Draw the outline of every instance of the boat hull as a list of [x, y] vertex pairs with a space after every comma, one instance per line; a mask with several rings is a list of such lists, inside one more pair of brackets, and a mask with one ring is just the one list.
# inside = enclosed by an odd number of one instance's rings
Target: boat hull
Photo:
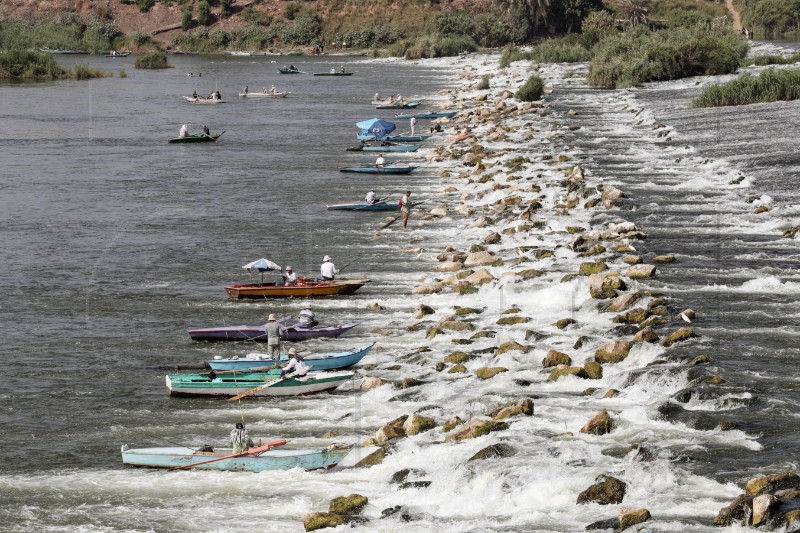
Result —
[[329, 204], [326, 206], [328, 210], [340, 210], [363, 211], [396, 211], [398, 208], [398, 201], [390, 202], [381, 202], [373, 204], [368, 204], [363, 201], [359, 202], [346, 202], [333, 204]]
[[361, 280], [336, 280], [328, 282], [307, 282], [288, 285], [275, 285], [274, 283], [233, 285], [225, 287], [226, 292], [230, 298], [238, 299], [255, 298], [279, 298], [302, 297], [312, 297], [338, 295], [351, 294], [372, 280], [363, 279]]
[[383, 152], [416, 152], [422, 145], [410, 144], [406, 145], [391, 145], [387, 146], [377, 145], [373, 145], [357, 146], [347, 149], [347, 151]]
[[[193, 340], [201, 341], [235, 341], [252, 340], [258, 342], [267, 342], [267, 337], [264, 326], [253, 326], [242, 325], [221, 327], [188, 329], [188, 333]], [[295, 342], [316, 338], [327, 337], [340, 337], [363, 322], [359, 321], [346, 324], [333, 326], [320, 326], [312, 328], [305, 328], [294, 326], [286, 326], [286, 333], [281, 336], [281, 340]]]
[[395, 104], [391, 104], [385, 103], [376, 105], [374, 109], [409, 109], [416, 108], [419, 104], [419, 102], [405, 102], [407, 103]]
[[326, 73], [315, 73], [312, 75], [317, 76], [350, 76], [354, 74], [353, 72], [343, 72], [345, 73], [339, 72], [334, 73], [328, 72], [324, 72]]
[[[362, 347], [343, 352], [314, 354], [304, 358], [304, 362], [313, 371], [344, 369], [357, 364], [367, 355], [374, 345], [373, 343]], [[263, 369], [274, 363], [268, 354], [249, 354], [248, 356], [235, 359], [230, 358], [210, 360], [207, 364], [214, 370], [237, 370], [251, 371], [255, 369]], [[290, 357], [286, 354], [282, 354], [278, 364], [285, 363]]]
[[335, 389], [348, 380], [356, 376], [354, 372], [347, 371], [325, 372], [309, 372], [304, 377], [280, 379], [280, 370], [272, 370], [265, 372], [235, 373], [216, 375], [216, 373], [202, 374], [182, 374], [166, 375], [165, 380], [169, 396], [233, 397], [252, 390], [270, 381], [275, 384], [256, 390], [247, 397], [297, 396], [314, 394]]
[[184, 137], [172, 138], [168, 140], [168, 143], [197, 143], [212, 142], [216, 142], [221, 135], [221, 134], [212, 136], [204, 135], [192, 135]]
[[397, 119], [408, 119], [412, 118], [421, 119], [448, 118], [455, 116], [459, 111], [444, 111], [442, 112], [432, 112], [412, 114], [396, 114], [395, 117]]
[[[320, 450], [294, 450], [272, 449], [261, 454], [225, 459], [191, 467], [198, 470], [237, 471], [257, 472], [285, 470], [296, 468], [311, 470], [332, 468], [347, 456], [354, 447], [351, 445], [336, 445]], [[124, 444], [121, 449], [123, 464], [130, 466], [158, 468], [185, 468], [194, 464], [233, 454], [231, 448], [217, 448], [210, 452], [201, 451], [193, 448], [172, 447], [131, 449]]]
[[182, 96], [183, 99], [190, 103], [200, 105], [215, 105], [225, 103], [225, 100], [221, 99], [205, 98], [199, 97], [195, 98], [190, 96]]
[[304, 72], [297, 70], [279, 68], [278, 71], [281, 74], [299, 74], [304, 73]]
[[364, 167], [345, 167], [339, 168], [340, 172], [366, 173], [377, 174], [409, 174], [418, 167], [412, 166], [386, 166], [382, 167], [370, 166]]
[[286, 92], [277, 92], [273, 93], [269, 92], [250, 92], [246, 93], [239, 93], [239, 97], [246, 98], [284, 98], [290, 93]]

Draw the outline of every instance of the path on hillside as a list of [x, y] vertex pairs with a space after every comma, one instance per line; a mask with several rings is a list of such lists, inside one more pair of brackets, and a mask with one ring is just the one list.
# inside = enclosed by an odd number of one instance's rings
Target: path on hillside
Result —
[[736, 9], [733, 4], [733, 0], [724, 0], [727, 8], [731, 14], [733, 22], [734, 28], [738, 33], [741, 33], [743, 28], [741, 21], [741, 17], [739, 13]]

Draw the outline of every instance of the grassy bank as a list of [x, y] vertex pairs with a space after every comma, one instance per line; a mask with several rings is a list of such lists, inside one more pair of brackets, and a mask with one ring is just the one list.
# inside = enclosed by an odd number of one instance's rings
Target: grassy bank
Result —
[[757, 66], [780, 65], [785, 65], [789, 64], [800, 63], [800, 51], [786, 57], [779, 55], [762, 55], [743, 59], [740, 66]]
[[776, 71], [770, 68], [757, 77], [746, 74], [735, 80], [724, 84], [713, 85], [705, 89], [698, 97], [693, 100], [693, 107], [718, 107], [793, 100], [800, 99], [800, 70], [788, 70]]
[[742, 13], [742, 20], [744, 27], [755, 29], [758, 35], [768, 38], [774, 38], [789, 32], [800, 32], [800, 0], [734, 0]]
[[13, 51], [0, 52], [0, 79], [37, 80], [41, 81], [68, 78], [83, 80], [102, 77], [110, 77], [111, 73], [82, 64], [78, 64], [68, 70], [62, 68], [49, 53], [15, 50]]
[[96, 19], [87, 22], [74, 14], [63, 14], [57, 22], [31, 22], [8, 20], [0, 21], [0, 50], [35, 49], [47, 47], [55, 49], [76, 49], [85, 50], [96, 53], [103, 53], [110, 49], [114, 49], [117, 41], [122, 42], [122, 33], [113, 23], [100, 21]]

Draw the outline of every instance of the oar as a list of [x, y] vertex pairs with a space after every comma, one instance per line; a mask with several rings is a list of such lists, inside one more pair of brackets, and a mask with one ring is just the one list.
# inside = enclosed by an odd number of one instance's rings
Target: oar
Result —
[[258, 391], [272, 386], [282, 382], [288, 378], [279, 378], [279, 379], [265, 383], [249, 390], [245, 392], [230, 398], [229, 401], [235, 401], [253, 394]]
[[358, 208], [354, 209], [354, 211], [364, 209], [374, 205], [386, 204], [388, 201], [392, 196], [393, 195], [390, 195], [385, 198], [380, 200], [379, 200], [372, 204], [367, 204]]
[[214, 142], [217, 142], [219, 137], [221, 137], [221, 135], [225, 133], [226, 130], [223, 130], [218, 136], [217, 134], [217, 139], [214, 140]]
[[[402, 213], [396, 217], [392, 220], [377, 230], [380, 231], [389, 227], [390, 226], [402, 217]], [[417, 206], [428, 202], [427, 199], [426, 201], [414, 202], [412, 202], [411, 207], [412, 208]]]
[[233, 458], [241, 457], [260, 454], [268, 451], [274, 447], [285, 445], [288, 441], [284, 439], [273, 441], [261, 446], [249, 449], [243, 452], [220, 457], [206, 461], [184, 465], [177, 467], [169, 468], [168, 471], [173, 471], [193, 468], [197, 466], [211, 463]]

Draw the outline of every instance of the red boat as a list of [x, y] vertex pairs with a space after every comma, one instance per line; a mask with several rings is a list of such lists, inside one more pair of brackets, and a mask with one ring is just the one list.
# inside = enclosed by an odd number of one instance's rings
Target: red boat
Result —
[[251, 298], [274, 298], [307, 297], [327, 296], [353, 293], [371, 280], [367, 279], [351, 280], [315, 281], [300, 278], [294, 283], [264, 283], [242, 284], [226, 286], [225, 290], [230, 298], [238, 299]]

